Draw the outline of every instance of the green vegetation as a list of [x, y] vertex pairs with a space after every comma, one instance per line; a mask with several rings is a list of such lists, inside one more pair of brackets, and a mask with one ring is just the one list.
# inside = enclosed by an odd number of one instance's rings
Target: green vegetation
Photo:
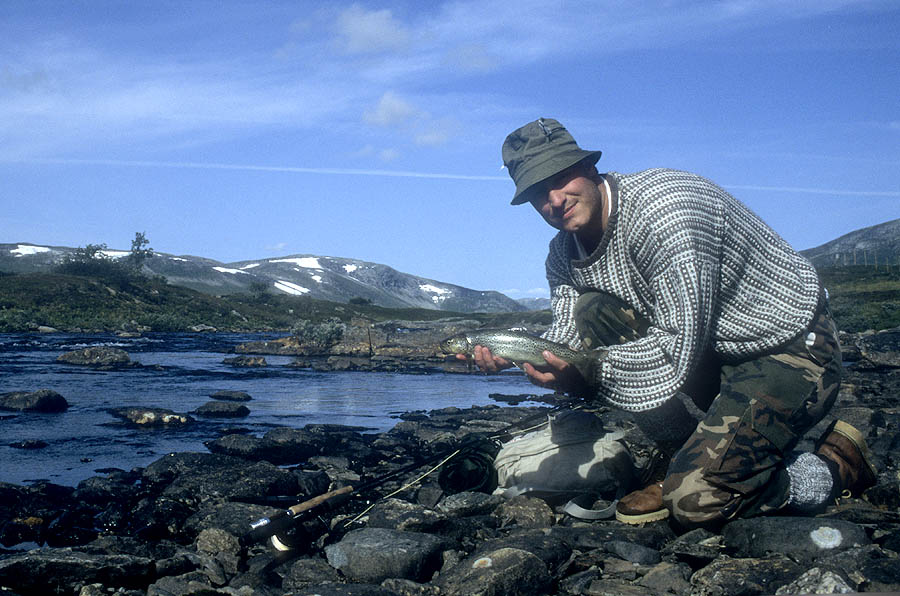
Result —
[[870, 329], [886, 329], [900, 326], [900, 272], [895, 268], [888, 270], [884, 268], [877, 269], [861, 265], [819, 269], [820, 276], [830, 295], [830, 305], [838, 326], [842, 330], [850, 332], [858, 332]]
[[[25, 332], [42, 325], [66, 331], [129, 331], [144, 330], [164, 332], [187, 331], [198, 325], [208, 325], [222, 331], [280, 331], [310, 338], [324, 345], [338, 340], [344, 325], [357, 318], [375, 322], [388, 320], [423, 321], [451, 318], [465, 318], [490, 326], [547, 325], [550, 321], [549, 311], [502, 313], [460, 313], [414, 308], [399, 309], [378, 307], [360, 299], [350, 304], [339, 304], [305, 297], [271, 293], [264, 287], [252, 288], [250, 293], [218, 297], [167, 284], [164, 279], [143, 277], [132, 270], [127, 276], [119, 269], [102, 260], [100, 275], [90, 275], [91, 260], [81, 268], [69, 265], [80, 274], [58, 273], [0, 274], [0, 332]], [[900, 271], [852, 267], [824, 268], [819, 272], [831, 295], [831, 306], [840, 329], [851, 332], [900, 326]], [[95, 247], [81, 249], [89, 254]]]
[[268, 293], [241, 294], [217, 297], [181, 287], [169, 285], [163, 279], [132, 276], [124, 288], [108, 278], [55, 273], [0, 274], [0, 332], [26, 332], [42, 325], [65, 331], [126, 331], [143, 330], [164, 332], [189, 331], [193, 326], [208, 325], [222, 331], [289, 331], [293, 328], [307, 327], [323, 331], [322, 339], [327, 341], [334, 330], [356, 318], [372, 321], [399, 320], [416, 321], [458, 317], [475, 320], [487, 325], [549, 324], [550, 316], [548, 311], [524, 313], [465, 314], [414, 308], [392, 309], [369, 304], [351, 305], [318, 300], [307, 297]]

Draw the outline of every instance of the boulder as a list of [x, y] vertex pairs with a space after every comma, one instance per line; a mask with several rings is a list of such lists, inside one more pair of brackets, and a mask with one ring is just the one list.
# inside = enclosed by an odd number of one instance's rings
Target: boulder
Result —
[[786, 557], [772, 557], [768, 558], [744, 558], [732, 559], [728, 558], [718, 559], [695, 573], [691, 577], [692, 594], [702, 594], [706, 596], [727, 596], [761, 594], [772, 594], [780, 587], [796, 579], [803, 571], [803, 567]]
[[193, 413], [199, 416], [207, 417], [228, 418], [237, 418], [249, 416], [250, 411], [247, 407], [241, 404], [221, 401], [210, 401], [197, 408]]
[[819, 557], [871, 543], [864, 529], [859, 525], [842, 520], [805, 517], [778, 516], [742, 519], [729, 523], [723, 531], [725, 545], [742, 557], [762, 557], [774, 552], [787, 554], [799, 560], [813, 560]]
[[440, 567], [440, 554], [442, 550], [443, 542], [440, 538], [427, 534], [378, 528], [364, 528], [349, 532], [339, 543], [327, 546], [325, 550], [328, 563], [351, 579], [360, 582], [377, 583], [388, 578], [403, 578], [418, 581], [427, 581]]
[[34, 392], [12, 392], [0, 394], [0, 410], [48, 413], [58, 413], [66, 411], [69, 405], [65, 398], [58, 393], [48, 389], [42, 389]]
[[186, 414], [180, 414], [168, 409], [156, 408], [130, 407], [109, 409], [110, 414], [127, 422], [142, 427], [162, 427], [185, 426], [193, 423], [194, 419], [190, 416]]
[[237, 357], [225, 358], [223, 361], [224, 364], [236, 367], [246, 367], [250, 368], [257, 367], [266, 367], [267, 363], [264, 357], [260, 356], [235, 356]]
[[546, 565], [536, 555], [523, 550], [511, 548], [502, 548], [467, 558], [446, 572], [442, 573], [433, 583], [441, 589], [441, 593], [450, 596], [522, 596], [546, 594], [551, 581], [551, 577]]
[[56, 549], [43, 549], [12, 555], [0, 560], [0, 584], [22, 594], [74, 594], [80, 585], [98, 583], [113, 588], [145, 588], [152, 580], [155, 573], [155, 565], [151, 559], [126, 555], [89, 554], [68, 548]]
[[114, 368], [130, 366], [134, 364], [131, 360], [129, 354], [125, 351], [118, 348], [107, 346], [93, 346], [78, 350], [67, 352], [59, 356], [56, 361], [69, 364]]

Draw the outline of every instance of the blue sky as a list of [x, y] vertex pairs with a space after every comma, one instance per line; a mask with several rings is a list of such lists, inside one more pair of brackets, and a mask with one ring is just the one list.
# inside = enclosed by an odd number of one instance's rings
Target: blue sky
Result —
[[0, 241], [75, 246], [96, 243], [127, 249], [136, 231], [145, 232], [155, 250], [231, 262], [304, 253], [355, 258], [386, 264], [405, 272], [478, 289], [501, 290], [515, 297], [547, 294], [543, 265], [552, 231], [529, 206], [509, 207], [513, 186], [501, 166], [500, 145], [508, 132], [538, 117], [557, 117], [585, 149], [603, 149], [600, 171], [632, 172], [649, 167], [677, 167], [705, 175], [732, 191], [798, 249], [811, 248], [853, 230], [900, 217], [900, 3], [894, 1], [574, 1], [336, 2], [70, 1], [4, 0], [0, 9]]

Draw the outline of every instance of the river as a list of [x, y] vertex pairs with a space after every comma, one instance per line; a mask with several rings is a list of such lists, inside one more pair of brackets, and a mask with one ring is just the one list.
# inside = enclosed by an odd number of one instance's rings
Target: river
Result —
[[[383, 432], [397, 423], [400, 413], [454, 406], [462, 408], [497, 403], [488, 396], [492, 393], [512, 395], [532, 393], [535, 389], [521, 373], [513, 372], [498, 375], [414, 374], [359, 372], [318, 372], [288, 366], [292, 357], [266, 356], [266, 368], [237, 368], [223, 363], [236, 345], [252, 340], [273, 339], [274, 335], [209, 333], [203, 334], [147, 334], [133, 339], [101, 334], [0, 334], [0, 393], [51, 389], [61, 394], [69, 404], [67, 412], [58, 414], [0, 412], [0, 481], [23, 484], [42, 480], [71, 486], [106, 469], [143, 467], [169, 452], [206, 451], [204, 442], [219, 437], [226, 428], [261, 435], [276, 426], [300, 427], [316, 422], [364, 427], [367, 432]], [[200, 419], [188, 428], [173, 430], [132, 428], [111, 415], [108, 409], [126, 406], [165, 408], [187, 414], [208, 401], [211, 393], [222, 390], [245, 391], [253, 397], [247, 404], [251, 415], [238, 419]], [[112, 371], [103, 371], [55, 362], [59, 354], [91, 346], [114, 346], [125, 350], [144, 367]], [[48, 446], [37, 449], [20, 449], [11, 445], [30, 440], [41, 440]]]

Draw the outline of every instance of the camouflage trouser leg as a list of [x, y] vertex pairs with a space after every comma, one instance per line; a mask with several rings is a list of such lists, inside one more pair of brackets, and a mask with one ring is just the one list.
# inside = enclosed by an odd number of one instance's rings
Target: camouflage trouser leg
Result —
[[[675, 519], [686, 526], [714, 523], [738, 516], [752, 516], [780, 509], [787, 503], [789, 483], [784, 460], [803, 434], [822, 419], [834, 403], [840, 385], [841, 359], [836, 329], [823, 301], [808, 329], [800, 337], [777, 352], [742, 362], [724, 364], [711, 357], [706, 358], [683, 389], [706, 414], [695, 431], [673, 458], [663, 485], [664, 501]], [[632, 341], [644, 335], [650, 323], [617, 298], [604, 293], [591, 293], [580, 296], [575, 308], [576, 325], [584, 343], [590, 348]]]
[[821, 308], [809, 327], [799, 338], [776, 353], [739, 363], [722, 366], [720, 392], [693, 434], [673, 458], [663, 485], [664, 502], [675, 519], [685, 526], [716, 524], [737, 516], [748, 517], [778, 510], [786, 506], [789, 495], [789, 479], [785, 466], [786, 457], [804, 434], [827, 414], [836, 399], [840, 384], [841, 356], [835, 326], [826, 308]]

